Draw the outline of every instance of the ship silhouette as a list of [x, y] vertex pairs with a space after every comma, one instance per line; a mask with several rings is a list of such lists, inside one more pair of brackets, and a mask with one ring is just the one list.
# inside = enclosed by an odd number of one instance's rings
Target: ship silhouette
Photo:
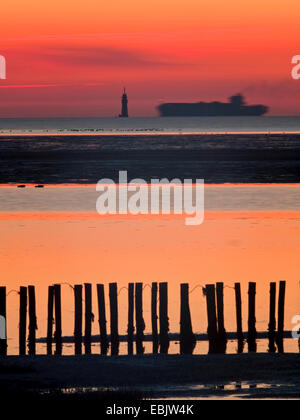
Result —
[[243, 96], [244, 95], [238, 94], [229, 98], [229, 102], [226, 103], [222, 102], [213, 102], [183, 103], [164, 103], [158, 106], [157, 108], [162, 117], [174, 116], [179, 117], [189, 117], [196, 116], [194, 117], [211, 116], [261, 116], [268, 112], [268, 107], [263, 105], [255, 105], [247, 106]]

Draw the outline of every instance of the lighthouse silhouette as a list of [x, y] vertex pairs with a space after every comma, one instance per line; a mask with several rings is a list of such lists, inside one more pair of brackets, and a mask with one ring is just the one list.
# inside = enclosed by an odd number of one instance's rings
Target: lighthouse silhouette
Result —
[[126, 89], [125, 87], [123, 92], [122, 99], [122, 110], [120, 115], [118, 116], [121, 118], [127, 118], [129, 117], [128, 112], [128, 99], [126, 91]]

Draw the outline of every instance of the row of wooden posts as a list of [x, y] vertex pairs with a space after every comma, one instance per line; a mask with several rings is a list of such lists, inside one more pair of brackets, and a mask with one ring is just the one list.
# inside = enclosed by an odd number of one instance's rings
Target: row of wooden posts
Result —
[[[218, 283], [214, 285], [208, 285], [203, 289], [206, 297], [208, 326], [207, 333], [210, 353], [225, 353], [228, 337], [225, 327], [224, 312], [224, 283]], [[154, 354], [161, 353], [167, 355], [170, 343], [168, 309], [168, 283], [157, 283], [153, 282], [151, 288], [151, 302], [152, 350]], [[110, 334], [108, 334], [105, 306], [105, 292], [103, 284], [97, 284], [98, 311], [99, 315], [100, 347], [102, 355], [108, 355], [109, 344], [111, 348], [111, 355], [118, 355], [120, 340], [118, 322], [118, 288], [117, 283], [109, 283], [110, 320]], [[36, 355], [36, 332], [37, 328], [35, 286], [20, 287], [19, 338], [19, 355]], [[86, 354], [91, 354], [93, 313], [92, 312], [92, 284], [84, 284], [85, 318], [85, 330], [83, 334], [83, 285], [74, 285], [75, 315], [74, 342], [76, 355], [82, 354], [82, 343]], [[145, 324], [143, 316], [143, 283], [129, 283], [128, 288], [128, 327], [127, 332], [128, 354], [132, 355], [134, 351], [134, 342], [136, 345], [136, 354], [144, 354]], [[61, 355], [63, 346], [62, 323], [61, 284], [56, 284], [48, 287], [47, 355], [53, 355], [53, 343], [55, 343], [55, 355]], [[286, 282], [281, 280], [279, 287], [278, 312], [278, 319], [276, 324], [276, 283], [270, 283], [270, 306], [268, 335], [270, 352], [276, 352], [276, 346], [279, 352], [283, 352], [284, 330], [284, 314]], [[189, 301], [189, 284], [181, 284], [180, 329], [180, 354], [192, 354], [197, 341], [192, 326]], [[257, 351], [256, 311], [256, 283], [249, 283], [248, 300], [248, 328], [247, 339], [249, 352]], [[236, 314], [236, 336], [239, 354], [243, 352], [245, 340], [242, 324], [242, 309], [241, 286], [239, 282], [234, 285], [235, 292]], [[6, 287], [0, 287], [0, 315], [6, 319]], [[7, 338], [0, 340], [0, 355], [7, 355]], [[28, 332], [28, 344], [26, 339], [27, 331], [27, 314], [29, 319]]]

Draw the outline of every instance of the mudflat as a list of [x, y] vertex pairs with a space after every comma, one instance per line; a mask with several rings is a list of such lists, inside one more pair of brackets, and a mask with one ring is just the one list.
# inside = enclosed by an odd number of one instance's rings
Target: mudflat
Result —
[[[0, 386], [9, 389], [21, 388], [28, 390], [51, 390], [65, 388], [82, 388], [96, 387], [100, 389], [146, 389], [150, 391], [152, 396], [170, 396], [177, 397], [181, 395], [185, 385], [190, 388], [190, 392], [183, 393], [195, 397], [195, 389], [193, 385], [210, 385], [214, 384], [220, 386], [232, 383], [270, 383], [288, 387], [293, 390], [294, 396], [300, 397], [300, 354], [244, 354], [240, 355], [198, 355], [192, 356], [164, 355], [129, 356], [105, 357], [96, 355], [86, 356], [44, 356], [26, 357], [8, 356], [0, 360]], [[173, 392], [162, 392], [162, 388], [167, 390], [174, 385]], [[176, 392], [176, 386], [180, 386], [181, 391]]]

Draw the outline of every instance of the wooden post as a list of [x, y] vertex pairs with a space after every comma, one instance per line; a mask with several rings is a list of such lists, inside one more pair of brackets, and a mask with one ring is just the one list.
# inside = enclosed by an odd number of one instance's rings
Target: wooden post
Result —
[[128, 288], [128, 327], [127, 331], [128, 335], [128, 355], [133, 355], [133, 351], [134, 333], [134, 285], [133, 283], [129, 283]]
[[119, 342], [118, 321], [118, 308], [117, 287], [117, 283], [110, 283], [109, 286], [110, 309], [110, 315], [111, 337], [111, 355], [118, 355], [119, 353]]
[[158, 322], [157, 307], [158, 288], [158, 284], [156, 282], [152, 282], [152, 287], [151, 310], [152, 336], [153, 350], [153, 354], [157, 354], [158, 352], [159, 346], [158, 325], [157, 320]]
[[106, 319], [105, 302], [104, 285], [102, 284], [98, 284], [97, 287], [98, 304], [99, 316], [100, 339], [101, 351], [101, 355], [107, 355], [108, 348], [109, 344], [108, 344]]
[[189, 284], [181, 284], [181, 304], [180, 327], [180, 354], [192, 354], [196, 345], [196, 340], [195, 336], [193, 332], [191, 318], [189, 302]]
[[240, 283], [235, 283], [235, 288], [236, 308], [236, 314], [237, 330], [238, 348], [238, 352], [239, 354], [243, 353], [244, 347], [244, 338], [242, 322], [242, 306], [241, 291], [241, 287]]
[[6, 356], [7, 354], [7, 329], [6, 308], [6, 287], [0, 287], [0, 321], [1, 319], [0, 331], [1, 335], [0, 336], [0, 356]]
[[35, 355], [36, 353], [36, 332], [37, 328], [36, 309], [35, 288], [34, 286], [28, 286], [29, 309], [29, 335], [28, 339], [29, 343], [29, 355]]
[[169, 329], [168, 306], [168, 283], [159, 283], [159, 309], [160, 331], [160, 353], [167, 354], [169, 349]]
[[145, 323], [143, 317], [143, 284], [141, 283], [136, 283], [135, 288], [135, 293], [136, 325], [136, 350], [137, 354], [144, 354], [144, 350], [143, 343], [144, 337]]
[[284, 353], [284, 331], [285, 309], [285, 300], [286, 286], [286, 282], [281, 280], [279, 288], [278, 313], [278, 325], [277, 338], [277, 342], [278, 352], [280, 353]]
[[92, 285], [87, 283], [83, 286], [85, 286], [85, 335], [84, 340], [85, 350], [85, 354], [91, 354], [91, 344], [92, 322], [93, 317], [92, 308]]
[[222, 283], [217, 283], [217, 289], [216, 287], [217, 297], [217, 309], [218, 337], [218, 353], [222, 353], [222, 354], [226, 353], [227, 343], [227, 335], [225, 327], [224, 316], [224, 284]]
[[274, 283], [270, 283], [270, 302], [269, 323], [268, 329], [269, 345], [269, 353], [275, 353], [276, 351], [275, 341], [276, 337], [276, 317], [275, 313], [276, 309], [276, 283], [272, 282]]
[[62, 353], [62, 331], [61, 310], [61, 286], [60, 284], [56, 284], [55, 286], [54, 284], [55, 304], [55, 338], [56, 346], [55, 355], [61, 355]]
[[20, 303], [19, 324], [19, 355], [26, 355], [26, 338], [27, 316], [27, 288], [25, 287], [20, 287]]
[[251, 282], [250, 284], [249, 282], [249, 298], [248, 319], [248, 348], [249, 352], [256, 352], [257, 350], [257, 345], [256, 338], [257, 340], [256, 321], [256, 283]]
[[217, 347], [217, 332], [218, 334], [217, 325], [216, 307], [215, 290], [215, 285], [206, 285], [206, 293], [207, 307], [208, 329], [209, 349], [209, 353], [217, 353], [218, 348]]
[[54, 299], [54, 286], [49, 286], [48, 289], [48, 309], [47, 330], [47, 355], [52, 355], [52, 351], [53, 331], [53, 319]]
[[82, 353], [82, 319], [83, 315], [82, 310], [82, 285], [75, 285], [74, 289], [75, 307], [75, 326], [74, 331], [75, 351], [75, 355], [81, 355]]

